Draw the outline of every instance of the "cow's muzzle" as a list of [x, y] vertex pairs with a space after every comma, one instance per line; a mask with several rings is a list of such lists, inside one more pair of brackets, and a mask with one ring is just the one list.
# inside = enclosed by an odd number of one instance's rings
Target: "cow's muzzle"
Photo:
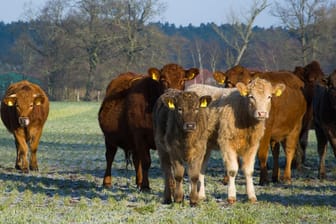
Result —
[[264, 120], [268, 118], [268, 112], [264, 111], [257, 111], [255, 114], [256, 119], [260, 120]]
[[185, 122], [183, 126], [183, 129], [186, 131], [192, 131], [196, 129], [196, 122]]
[[29, 125], [30, 121], [28, 117], [20, 117], [19, 116], [18, 121], [21, 127], [27, 127]]

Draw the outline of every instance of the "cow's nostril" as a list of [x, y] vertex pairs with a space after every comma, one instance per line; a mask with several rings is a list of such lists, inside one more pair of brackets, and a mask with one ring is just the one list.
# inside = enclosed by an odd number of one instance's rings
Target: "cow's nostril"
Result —
[[27, 127], [29, 125], [30, 121], [28, 117], [20, 117], [19, 116], [18, 121], [21, 127]]
[[187, 131], [191, 131], [196, 129], [196, 123], [194, 122], [185, 122], [183, 126], [183, 129]]

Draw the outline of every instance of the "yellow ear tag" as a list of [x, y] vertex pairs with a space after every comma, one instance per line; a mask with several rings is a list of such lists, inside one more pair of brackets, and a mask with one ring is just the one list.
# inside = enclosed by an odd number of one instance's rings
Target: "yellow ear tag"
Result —
[[203, 108], [207, 107], [208, 103], [207, 105], [207, 100], [206, 99], [202, 99], [200, 106], [202, 108]]
[[152, 79], [158, 81], [159, 81], [159, 77], [156, 73], [152, 73]]
[[224, 83], [224, 79], [222, 79], [218, 81], [217, 80], [218, 84], [223, 85]]
[[9, 106], [13, 106], [14, 105], [13, 101], [9, 100], [11, 101], [8, 101], [7, 105]]
[[275, 93], [275, 94], [277, 97], [282, 95], [282, 90], [278, 89], [277, 89]]
[[246, 96], [248, 94], [247, 90], [243, 90], [240, 92], [241, 96]]
[[169, 100], [168, 103], [168, 107], [171, 109], [175, 109], [175, 106], [173, 102], [171, 101], [173, 100]]
[[41, 101], [39, 100], [37, 101], [36, 101], [35, 105], [39, 106], [40, 104], [41, 106]]

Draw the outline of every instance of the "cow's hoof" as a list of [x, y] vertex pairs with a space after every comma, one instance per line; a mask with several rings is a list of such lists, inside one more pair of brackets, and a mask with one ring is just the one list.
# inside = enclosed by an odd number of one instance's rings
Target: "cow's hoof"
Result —
[[29, 174], [29, 169], [28, 168], [24, 168], [23, 167], [22, 172], [27, 174], [28, 172]]
[[234, 204], [236, 202], [236, 198], [235, 197], [231, 197], [227, 199], [227, 200], [229, 204]]
[[151, 188], [147, 186], [143, 187], [141, 187], [140, 190], [141, 192], [148, 193], [151, 191]]
[[255, 197], [251, 197], [253, 198], [249, 198], [249, 202], [253, 204], [257, 203], [257, 198]]
[[30, 166], [30, 170], [33, 171], [38, 171], [38, 169], [39, 171], [38, 166]]
[[198, 202], [194, 202], [190, 201], [190, 206], [192, 207], [196, 207], [198, 204]]
[[172, 200], [170, 199], [164, 199], [163, 202], [163, 204], [171, 204], [172, 202]]
[[111, 188], [112, 186], [112, 178], [109, 176], [105, 176], [107, 177], [104, 177], [103, 183], [103, 187], [107, 188]]

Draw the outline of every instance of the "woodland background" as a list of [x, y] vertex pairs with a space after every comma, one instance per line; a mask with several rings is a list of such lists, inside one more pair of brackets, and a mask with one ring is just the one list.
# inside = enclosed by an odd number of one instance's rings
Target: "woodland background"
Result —
[[[285, 0], [285, 6], [276, 1], [254, 0], [254, 5], [243, 15], [230, 15], [230, 22], [225, 24], [208, 23], [197, 26], [180, 26], [158, 23], [153, 18], [164, 11], [164, 4], [159, 0], [51, 0], [40, 11], [29, 15], [28, 21], [19, 21], [6, 24], [0, 21], [0, 97], [10, 83], [22, 79], [28, 79], [38, 83], [46, 90], [51, 100], [64, 101], [84, 100], [89, 101], [102, 99], [107, 85], [111, 79], [123, 72], [130, 71], [145, 74], [150, 66], [159, 68], [168, 63], [177, 63], [185, 68], [196, 67], [202, 70], [196, 82], [212, 83], [212, 72], [216, 70], [224, 71], [237, 64], [250, 68], [262, 70], [294, 70], [295, 66], [303, 66], [314, 60], [319, 61], [325, 74], [330, 74], [336, 67], [336, 1], [326, 0]], [[254, 25], [255, 18], [268, 7], [273, 7], [273, 15], [281, 18], [282, 24], [277, 27], [262, 28]]]

